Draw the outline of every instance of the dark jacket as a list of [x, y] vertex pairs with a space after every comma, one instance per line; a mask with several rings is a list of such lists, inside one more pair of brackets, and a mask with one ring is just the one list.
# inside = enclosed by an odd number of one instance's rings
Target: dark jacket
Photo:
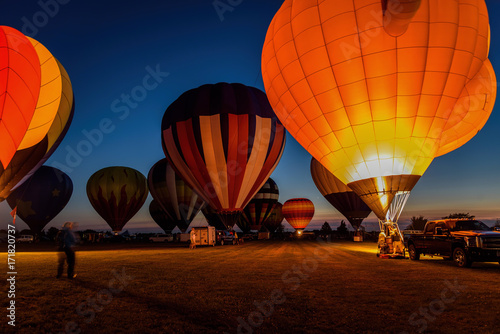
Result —
[[76, 239], [74, 234], [69, 228], [63, 227], [58, 238], [59, 246], [62, 248], [72, 248], [76, 243]]

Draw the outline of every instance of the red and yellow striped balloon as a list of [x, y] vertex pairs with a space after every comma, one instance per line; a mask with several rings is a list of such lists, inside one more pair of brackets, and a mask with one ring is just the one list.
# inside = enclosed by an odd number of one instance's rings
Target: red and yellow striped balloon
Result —
[[228, 227], [234, 226], [242, 210], [266, 181], [277, 165], [283, 152], [285, 143], [285, 130], [274, 113], [264, 93], [258, 89], [240, 84], [219, 83], [206, 85], [186, 92], [170, 105], [164, 115], [162, 123], [162, 142], [165, 154], [179, 175], [208, 203], [214, 208]]
[[284, 217], [291, 226], [297, 230], [302, 230], [306, 228], [309, 223], [312, 219], [314, 215], [315, 210], [313, 202], [308, 199], [304, 198], [294, 198], [286, 201], [283, 205], [282, 209], [282, 213]]

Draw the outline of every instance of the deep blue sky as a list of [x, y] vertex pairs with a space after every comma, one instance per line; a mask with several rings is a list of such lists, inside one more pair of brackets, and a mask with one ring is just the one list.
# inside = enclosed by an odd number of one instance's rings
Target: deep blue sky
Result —
[[[152, 165], [164, 156], [161, 148], [160, 133], [161, 120], [166, 107], [186, 90], [208, 83], [227, 82], [238, 82], [264, 90], [260, 68], [261, 50], [268, 25], [281, 4], [282, 0], [220, 0], [224, 3], [238, 4], [220, 16], [214, 8], [212, 0], [190, 0], [168, 1], [149, 0], [135, 1], [59, 0], [57, 11], [53, 5], [57, 0], [4, 0], [0, 6], [0, 24], [10, 26], [31, 35], [45, 45], [66, 68], [71, 78], [76, 100], [75, 116], [67, 136], [47, 164], [62, 166], [74, 183], [74, 193], [67, 206], [48, 226], [59, 226], [66, 220], [78, 221], [83, 228], [108, 229], [107, 224], [95, 212], [88, 201], [85, 189], [88, 178], [97, 170], [107, 166], [120, 165], [136, 168], [146, 175]], [[455, 212], [469, 212], [486, 221], [492, 221], [500, 217], [500, 116], [498, 102], [487, 124], [479, 134], [463, 147], [434, 161], [414, 189], [401, 219], [404, 224], [413, 215], [421, 214], [431, 219]], [[310, 155], [289, 135], [285, 151], [278, 167], [272, 175], [279, 187], [281, 203], [292, 197], [309, 197], [316, 205], [316, 214], [310, 226], [314, 227], [326, 220], [336, 227], [342, 216], [325, 201], [312, 182], [309, 171]], [[158, 69], [163, 73], [158, 86], [130, 107], [120, 101], [124, 95], [139, 92], [148, 69]], [[111, 130], [79, 159], [68, 159], [68, 152], [84, 148], [85, 132], [98, 129], [103, 118], [112, 123]], [[500, 67], [500, 22], [491, 19], [491, 41], [490, 58], [498, 74]], [[142, 210], [126, 225], [125, 229], [157, 228], [146, 210], [152, 197], [148, 198]], [[490, 15], [500, 12], [500, 1], [486, 0]], [[4, 201], [0, 206], [0, 215], [4, 221], [10, 220], [8, 204]], [[49, 4], [50, 15], [44, 14], [43, 3]], [[368, 226], [377, 219], [372, 215], [365, 221]]]

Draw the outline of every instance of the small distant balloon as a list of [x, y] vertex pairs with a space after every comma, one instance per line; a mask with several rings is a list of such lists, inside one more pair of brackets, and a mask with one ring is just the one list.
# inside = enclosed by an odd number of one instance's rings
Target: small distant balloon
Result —
[[284, 217], [290, 225], [298, 231], [305, 229], [309, 223], [312, 219], [314, 215], [315, 210], [313, 202], [308, 199], [304, 198], [294, 198], [288, 200], [283, 204], [282, 211]]

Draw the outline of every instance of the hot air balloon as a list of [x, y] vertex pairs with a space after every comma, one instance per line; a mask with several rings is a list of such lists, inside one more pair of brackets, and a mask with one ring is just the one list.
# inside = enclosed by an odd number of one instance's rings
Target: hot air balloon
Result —
[[170, 233], [176, 226], [176, 221], [172, 220], [170, 216], [166, 213], [161, 205], [155, 200], [152, 200], [149, 206], [149, 212], [154, 221], [166, 232], [164, 233]]
[[137, 213], [144, 203], [148, 195], [147, 180], [140, 172], [134, 169], [127, 167], [116, 166], [104, 168], [98, 171], [91, 176], [87, 183], [87, 195], [91, 204], [96, 211], [108, 224], [115, 233], [120, 232], [125, 224]]
[[[48, 131], [43, 139], [38, 143], [30, 147], [23, 149], [18, 149], [9, 164], [5, 169], [0, 164], [0, 201], [2, 201], [15, 189], [28, 179], [34, 172], [40, 168], [56, 149], [64, 137], [70, 126], [74, 111], [74, 101], [71, 83], [68, 75], [63, 66], [57, 60], [57, 63], [60, 68], [62, 87], [60, 94], [58, 110]], [[43, 108], [37, 108], [36, 113], [43, 112]]]
[[21, 143], [33, 116], [39, 96], [40, 91], [41, 75], [40, 62], [36, 51], [31, 42], [20, 32], [12, 28], [5, 26], [0, 26], [0, 140], [0, 159], [1, 165], [6, 168]]
[[363, 220], [371, 213], [371, 209], [364, 203], [358, 195], [320, 164], [316, 159], [312, 158], [310, 167], [311, 175], [316, 186], [322, 195], [327, 199], [329, 203], [337, 209], [341, 214], [345, 216], [355, 230], [358, 230]]
[[281, 224], [284, 218], [282, 211], [282, 203], [278, 202], [277, 202], [274, 207], [270, 215], [264, 222], [264, 226], [272, 233], [276, 231], [276, 230]]
[[291, 226], [297, 231], [301, 231], [306, 228], [309, 223], [314, 215], [315, 210], [313, 202], [308, 199], [304, 198], [294, 198], [288, 200], [283, 204], [282, 209], [282, 213], [284, 217]]
[[202, 213], [206, 219], [209, 225], [213, 226], [218, 230], [226, 230], [227, 228], [223, 221], [222, 221], [220, 216], [218, 215], [216, 210], [214, 209], [209, 205], [205, 205], [201, 210]]
[[162, 207], [164, 212], [168, 215], [170, 220], [175, 222], [181, 231], [185, 232], [191, 222], [196, 216], [205, 203], [175, 172], [171, 165], [170, 165], [165, 158], [156, 163], [150, 170], [148, 176], [148, 183], [150, 191], [153, 197]]
[[59, 214], [69, 201], [73, 191], [73, 184], [68, 175], [55, 168], [47, 166], [42, 166], [23, 184], [11, 193], [7, 199], [7, 202], [12, 209], [17, 208], [17, 214], [30, 228], [34, 233], [40, 233], [43, 229], [53, 218]]
[[285, 131], [272, 110], [264, 93], [255, 88], [239, 84], [218, 83], [206, 85], [187, 91], [169, 106], [164, 115], [162, 122], [162, 143], [165, 154], [179, 175], [209, 204], [216, 210], [227, 227], [233, 227], [242, 210], [266, 181], [277, 165], [282, 155], [285, 143]]
[[270, 215], [279, 198], [279, 190], [277, 184], [270, 177], [244, 209], [237, 224], [243, 232], [247, 232], [250, 230], [260, 230], [263, 224]]
[[[435, 157], [457, 148], [474, 136], [486, 122], [492, 110], [496, 95], [496, 77], [488, 59], [489, 39], [488, 14], [484, 0], [403, 1], [395, 0], [326, 0], [321, 2], [309, 0], [285, 0], [269, 26], [262, 54], [262, 71], [265, 88], [270, 102], [278, 117], [293, 136], [311, 155], [363, 199], [382, 222], [394, 198], [398, 194], [397, 203], [403, 204], [410, 191]], [[402, 206], [390, 215], [395, 216]]]

